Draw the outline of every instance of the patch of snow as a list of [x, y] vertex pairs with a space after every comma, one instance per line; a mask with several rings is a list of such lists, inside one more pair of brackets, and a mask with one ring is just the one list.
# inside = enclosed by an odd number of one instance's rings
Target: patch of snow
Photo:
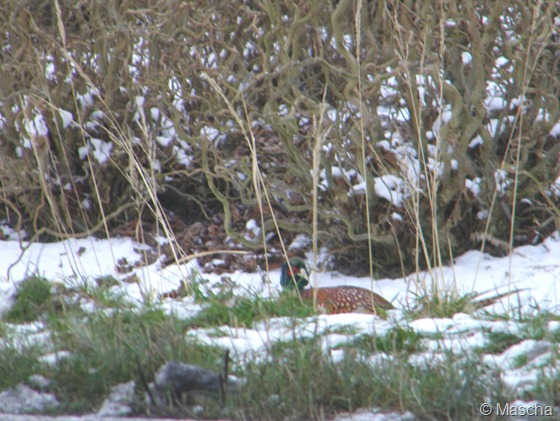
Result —
[[112, 387], [109, 395], [103, 402], [97, 414], [99, 417], [122, 417], [128, 415], [132, 412], [131, 406], [134, 400], [135, 390], [135, 383], [133, 380], [126, 383], [118, 384]]
[[[378, 196], [383, 198], [398, 207], [402, 206], [403, 199], [408, 196], [405, 193], [404, 183], [401, 178], [390, 174], [389, 174], [374, 178], [375, 191]], [[363, 183], [359, 185], [362, 190], [364, 188]], [[354, 186], [354, 190], [356, 191], [356, 186]]]
[[432, 126], [431, 130], [435, 137], [439, 136], [440, 127], [446, 124], [450, 121], [453, 116], [452, 109], [450, 105], [446, 105], [443, 109], [441, 113], [435, 120]]
[[251, 241], [261, 235], [261, 230], [258, 224], [254, 219], [250, 219], [246, 224], [246, 228], [248, 232], [244, 235], [245, 239]]
[[99, 164], [103, 164], [107, 161], [110, 156], [113, 146], [113, 142], [104, 142], [103, 140], [95, 138], [90, 138], [87, 144], [83, 146], [78, 148], [78, 152], [80, 160], [85, 160], [90, 153], [92, 153], [94, 158], [98, 161]]
[[44, 412], [55, 409], [60, 405], [54, 394], [38, 392], [25, 385], [21, 384], [17, 386], [0, 392], [0, 413], [17, 414], [40, 412]]
[[27, 233], [25, 230], [17, 231], [11, 227], [7, 225], [3, 225], [8, 221], [0, 221], [0, 231], [6, 240], [19, 241], [23, 240], [27, 237]]
[[500, 111], [506, 108], [508, 104], [506, 100], [502, 97], [488, 97], [484, 99], [484, 103], [486, 107], [489, 111]]
[[48, 127], [46, 123], [42, 114], [36, 113], [32, 120], [24, 119], [24, 126], [26, 131], [31, 137], [42, 136], [47, 136], [49, 132]]
[[454, 325], [454, 320], [447, 318], [438, 319], [428, 318], [422, 318], [414, 321], [410, 323], [410, 327], [417, 332], [427, 334], [435, 334], [447, 331], [449, 329]]
[[428, 340], [423, 342], [426, 347], [429, 351], [437, 352], [450, 353], [461, 356], [473, 349], [477, 348], [481, 348], [488, 344], [489, 341], [483, 332], [477, 332], [471, 335], [433, 340]]
[[76, 96], [79, 103], [82, 109], [83, 110], [87, 110], [85, 109], [89, 108], [94, 105], [95, 100], [94, 98], [98, 96], [100, 96], [100, 92], [98, 88], [89, 88], [91, 89], [87, 91], [83, 94], [79, 94], [79, 92]]
[[496, 58], [495, 65], [498, 69], [499, 68], [503, 67], [509, 64], [510, 62], [511, 61], [507, 58], [503, 56]]
[[554, 125], [549, 132], [549, 135], [556, 137], [560, 136], [560, 121], [554, 124]]
[[105, 142], [101, 139], [91, 138], [89, 143], [93, 145], [93, 157], [97, 160], [99, 164], [103, 164], [107, 161], [110, 156], [113, 146], [113, 142]]
[[470, 64], [472, 61], [472, 54], [468, 52], [463, 52], [462, 54], [461, 52], [461, 57], [463, 64], [468, 65], [466, 64]]
[[40, 390], [45, 390], [52, 384], [51, 380], [41, 375], [36, 374], [29, 376], [28, 383], [35, 388], [42, 389]]
[[49, 366], [53, 367], [57, 366], [60, 361], [64, 359], [70, 358], [72, 355], [69, 351], [59, 351], [44, 355], [40, 357], [39, 356], [39, 361], [44, 363]]
[[512, 180], [508, 178], [508, 173], [504, 170], [496, 170], [494, 174], [494, 177], [498, 193], [502, 196], [506, 193], [507, 187], [513, 182]]
[[[52, 349], [52, 344], [50, 339], [50, 335], [46, 329], [46, 325], [42, 322], [37, 321], [25, 324], [14, 324], [6, 323], [7, 328], [11, 334], [10, 340], [2, 338], [0, 338], [0, 347], [10, 347], [22, 352], [32, 347], [38, 347], [48, 352]], [[9, 293], [16, 294], [14, 284], [7, 288], [0, 283], [4, 290], [10, 291]]]
[[478, 197], [480, 193], [480, 183], [482, 182], [482, 178], [477, 177], [473, 180], [467, 179], [465, 179], [465, 187], [469, 190], [470, 190], [472, 194], [476, 197]]
[[411, 412], [402, 413], [390, 411], [384, 411], [380, 409], [362, 409], [352, 413], [343, 413], [339, 414], [330, 421], [413, 421], [417, 419]]
[[74, 125], [74, 117], [72, 113], [66, 110], [60, 109], [58, 111], [61, 119], [62, 121], [62, 127], [66, 129], [67, 128], [73, 125]]
[[476, 215], [478, 220], [486, 220], [488, 218], [489, 212], [486, 210], [480, 210], [482, 211], [478, 211]]
[[200, 134], [205, 137], [212, 142], [216, 141], [219, 137], [221, 132], [217, 129], [213, 127], [209, 126], [203, 126], [200, 130]]
[[186, 320], [193, 317], [203, 309], [202, 305], [194, 302], [191, 298], [187, 297], [181, 300], [171, 299], [167, 299], [158, 304], [158, 308], [160, 308], [164, 313], [168, 315], [172, 315], [180, 320]]
[[191, 156], [187, 155], [186, 151], [174, 145], [173, 150], [175, 154], [175, 158], [177, 162], [187, 168], [191, 166], [193, 161]]
[[452, 159], [450, 162], [451, 169], [454, 171], [457, 171], [458, 169], [458, 161], [456, 159]]
[[312, 243], [312, 239], [306, 234], [298, 234], [293, 240], [288, 247], [288, 250], [290, 251], [303, 250], [308, 250]]
[[524, 359], [525, 360], [531, 361], [544, 354], [550, 355], [551, 347], [550, 343], [546, 341], [539, 341], [531, 339], [527, 339], [505, 350], [502, 354], [496, 355], [484, 355], [484, 361], [489, 364], [492, 364], [504, 371], [506, 371], [518, 368], [518, 365], [525, 365]]

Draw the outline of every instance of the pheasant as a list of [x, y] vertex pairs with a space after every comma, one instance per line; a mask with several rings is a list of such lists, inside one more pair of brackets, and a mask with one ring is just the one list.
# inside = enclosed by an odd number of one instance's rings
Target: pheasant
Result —
[[[340, 286], [338, 287], [325, 287], [316, 289], [317, 303], [320, 310], [328, 314], [353, 313], [359, 313], [382, 314], [387, 310], [396, 308], [391, 303], [379, 295], [367, 289], [351, 286]], [[280, 281], [281, 286], [285, 290], [293, 290], [296, 286], [303, 300], [313, 301], [314, 289], [304, 289], [309, 283], [308, 279], [309, 273], [306, 264], [300, 259], [294, 259], [287, 263], [285, 262], [282, 266]]]

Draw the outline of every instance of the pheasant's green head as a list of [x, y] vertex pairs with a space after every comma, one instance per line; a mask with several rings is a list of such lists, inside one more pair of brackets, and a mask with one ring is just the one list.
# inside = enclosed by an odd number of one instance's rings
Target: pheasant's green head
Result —
[[285, 262], [282, 266], [281, 272], [280, 283], [283, 289], [294, 289], [296, 286], [299, 291], [303, 291], [306, 285], [307, 286], [309, 282], [308, 278], [309, 274], [307, 266], [304, 261], [298, 258], [294, 258], [288, 263]]

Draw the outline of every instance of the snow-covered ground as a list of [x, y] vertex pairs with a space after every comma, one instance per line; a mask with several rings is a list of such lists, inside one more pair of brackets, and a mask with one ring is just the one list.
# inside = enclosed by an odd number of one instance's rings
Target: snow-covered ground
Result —
[[[372, 289], [391, 301], [399, 309], [405, 309], [413, 304], [420, 285], [431, 286], [433, 282], [461, 293], [477, 292], [483, 294], [480, 298], [488, 297], [507, 291], [518, 291], [488, 309], [497, 312], [504, 312], [514, 308], [518, 312], [529, 313], [537, 307], [541, 310], [560, 312], [560, 292], [557, 284], [560, 274], [560, 237], [557, 233], [537, 246], [526, 246], [515, 249], [508, 257], [496, 258], [475, 251], [471, 251], [457, 258], [453, 265], [411, 275], [405, 278], [383, 279], [373, 282], [369, 279], [342, 275], [336, 272], [316, 273], [318, 286], [353, 285]], [[49, 244], [0, 241], [0, 312], [5, 312], [10, 306], [18, 284], [27, 277], [36, 274], [68, 286], [74, 286], [100, 277], [111, 276], [123, 280], [135, 275], [139, 282], [123, 282], [114, 288], [126, 294], [132, 300], [140, 303], [147, 299], [155, 299], [160, 294], [175, 289], [192, 271], [200, 269], [194, 260], [180, 266], [172, 265], [162, 269], [158, 261], [148, 266], [140, 265], [143, 250], [147, 247], [127, 238], [104, 240], [89, 238]], [[247, 273], [235, 272], [228, 275], [232, 285], [237, 285], [236, 293], [257, 293], [266, 298], [279, 292], [279, 270], [272, 270], [269, 277], [264, 273]], [[224, 275], [204, 274], [210, 285], [219, 283]], [[346, 322], [347, 316], [329, 316], [324, 319], [335, 324], [341, 318]], [[168, 300], [162, 304], [176, 311], [181, 311]], [[128, 272], [122, 269], [125, 265], [129, 267]]]
[[[424, 351], [411, 356], [411, 364], [426, 364], [446, 352], [461, 354], [487, 346], [490, 333], [507, 332], [523, 336], [525, 319], [544, 311], [560, 315], [558, 282], [560, 278], [560, 235], [556, 233], [539, 245], [518, 247], [508, 257], [496, 258], [473, 251], [457, 258], [452, 265], [396, 279], [383, 279], [372, 283], [370, 279], [346, 276], [334, 272], [316, 273], [319, 286], [352, 285], [371, 288], [393, 302], [397, 310], [390, 311], [387, 321], [372, 315], [355, 314], [325, 315], [301, 320], [296, 331], [302, 336], [321, 335], [324, 350], [335, 360], [343, 355], [339, 345], [362, 333], [382, 335], [396, 326], [409, 328], [423, 335]], [[181, 318], [192, 317], [200, 307], [188, 298], [159, 300], [159, 294], [176, 289], [182, 279], [198, 268], [195, 260], [181, 266], [172, 265], [162, 269], [158, 261], [148, 266], [134, 265], [141, 260], [144, 246], [126, 238], [106, 240], [89, 238], [49, 244], [21, 244], [16, 241], [0, 241], [0, 311], [4, 312], [10, 308], [18, 284], [29, 275], [38, 274], [52, 281], [72, 286], [108, 275], [124, 281], [112, 288], [126, 294], [134, 302], [140, 304], [146, 299], [157, 302], [164, 310]], [[507, 291], [515, 292], [485, 309], [492, 314], [510, 314], [509, 320], [476, 313], [472, 315], [458, 314], [451, 318], [427, 318], [412, 320], [406, 317], [406, 310], [412, 306], [420, 284], [430, 286], [433, 282], [464, 293], [477, 292], [489, 297]], [[550, 341], [527, 338], [498, 354], [483, 354], [482, 362], [502, 370], [504, 382], [514, 390], [529, 390], [546, 367], [556, 368], [550, 363], [559, 345]], [[187, 335], [200, 341], [230, 349], [233, 360], [249, 355], [265, 358], [269, 343], [293, 334], [293, 325], [281, 317], [255, 323], [251, 328], [220, 327], [221, 334], [203, 329], [193, 329]], [[269, 277], [264, 273], [228, 273], [235, 294], [257, 294], [273, 296], [279, 293], [279, 270], [273, 270]], [[27, 339], [41, 341], [41, 326], [32, 324], [19, 328], [27, 329]], [[204, 275], [210, 285], [222, 283], [222, 275]], [[560, 322], [552, 320], [545, 327], [552, 333], [560, 329]], [[370, 412], [368, 420], [399, 418], [379, 418]], [[138, 282], [123, 282], [135, 274]], [[341, 327], [352, 326], [351, 333]], [[124, 261], [129, 271], [123, 271]]]

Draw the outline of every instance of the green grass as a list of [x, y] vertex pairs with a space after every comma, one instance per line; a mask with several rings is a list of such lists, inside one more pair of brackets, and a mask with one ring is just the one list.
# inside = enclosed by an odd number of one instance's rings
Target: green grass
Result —
[[[228, 291], [214, 293], [202, 279], [192, 292], [204, 309], [192, 319], [182, 320], [167, 315], [155, 306], [134, 307], [112, 284], [111, 279], [95, 284], [85, 283], [58, 291], [44, 288], [44, 280], [32, 278], [23, 285], [14, 308], [32, 297], [42, 297], [32, 302], [37, 310], [32, 320], [41, 319], [40, 327], [49, 340], [33, 343], [23, 324], [0, 323], [0, 387], [4, 389], [26, 381], [33, 374], [40, 374], [51, 380], [50, 392], [55, 393], [61, 405], [56, 411], [61, 414], [95, 412], [114, 384], [136, 380], [138, 400], [134, 407], [140, 416], [150, 413], [141, 399], [144, 392], [140, 382], [141, 374], [150, 381], [159, 366], [173, 359], [220, 371], [223, 366], [224, 349], [201, 344], [187, 334], [192, 328], [217, 329], [224, 325], [250, 328], [260, 321], [283, 316], [288, 333], [283, 341], [271, 343], [266, 355], [252, 356], [233, 355], [229, 372], [244, 378], [247, 383], [236, 393], [229, 393], [223, 404], [217, 396], [206, 397], [201, 404], [204, 410], [195, 414], [191, 408], [166, 409], [157, 415], [201, 418], [256, 419], [325, 419], [338, 412], [369, 408], [414, 413], [419, 419], [458, 420], [481, 419], [478, 412], [480, 401], [508, 402], [512, 397], [501, 382], [499, 373], [481, 364], [482, 354], [499, 353], [526, 338], [557, 341], [559, 333], [547, 331], [549, 320], [557, 320], [556, 316], [535, 314], [520, 321], [520, 334], [485, 332], [490, 344], [465, 358], [444, 353], [426, 357], [427, 362], [417, 366], [410, 363], [410, 357], [424, 353], [423, 339], [438, 340], [430, 335], [417, 333], [404, 323], [391, 329], [384, 335], [365, 334], [347, 326], [320, 331], [306, 338], [300, 336], [300, 318], [314, 316], [313, 308], [291, 293], [275, 298], [262, 298], [254, 294], [238, 297]], [[532, 398], [556, 400], [560, 382], [557, 374], [543, 371], [539, 385], [524, 395]], [[336, 361], [324, 348], [324, 336], [335, 333], [349, 335], [351, 341], [336, 346]], [[430, 307], [435, 313], [449, 315], [460, 309], [466, 299], [432, 301], [439, 306]], [[39, 356], [56, 351], [68, 351], [70, 356], [51, 366], [39, 362]], [[96, 304], [97, 312], [86, 311], [80, 306], [83, 302]], [[526, 362], [521, 356], [515, 363], [520, 366]], [[411, 312], [410, 319], [418, 317], [420, 313]], [[22, 322], [20, 316], [13, 321]]]
[[479, 353], [495, 354], [499, 354], [503, 352], [507, 349], [516, 344], [520, 343], [524, 339], [517, 335], [507, 332], [487, 332], [486, 335], [489, 340], [487, 345], [479, 349]]
[[[489, 341], [487, 345], [479, 349], [479, 353], [499, 354], [514, 345], [526, 339], [543, 340], [553, 343], [560, 343], [560, 329], [551, 331], [548, 327], [549, 321], [558, 321], [560, 317], [552, 313], [543, 311], [526, 315], [519, 319], [514, 320], [519, 327], [519, 331], [515, 333], [499, 331], [489, 331], [485, 333]], [[500, 320], [513, 320], [505, 315], [495, 315], [495, 317], [491, 317], [487, 314], [485, 319]]]
[[[67, 305], [57, 311], [48, 310], [41, 313], [45, 323], [44, 334], [48, 337], [35, 343], [30, 341], [28, 334], [2, 322], [3, 335], [0, 350], [0, 385], [4, 389], [25, 381], [33, 374], [40, 374], [53, 381], [49, 391], [55, 394], [61, 404], [58, 410], [62, 413], [80, 413], [97, 410], [113, 385], [133, 379], [139, 380], [141, 369], [147, 379], [151, 380], [155, 371], [164, 363], [173, 359], [200, 365], [207, 368], [220, 369], [224, 351], [215, 347], [199, 345], [185, 340], [186, 323], [169, 316], [155, 308], [132, 309], [127, 301], [104, 288], [65, 290], [68, 294], [84, 293], [83, 298], [101, 305], [96, 313], [87, 313], [77, 305]], [[38, 357], [54, 351], [68, 351], [71, 356], [62, 359], [54, 366], [39, 363]], [[14, 320], [20, 323], [20, 317]], [[109, 303], [115, 306], [108, 308]]]
[[547, 340], [556, 343], [560, 342], [560, 328], [553, 331], [549, 331], [548, 325], [550, 321], [559, 321], [560, 317], [559, 316], [546, 311], [540, 311], [528, 317], [523, 322], [523, 333], [528, 338], [538, 340]]
[[[249, 361], [245, 368], [248, 383], [240, 395], [236, 396], [237, 418], [262, 419], [321, 419], [322, 415], [331, 413], [336, 409], [359, 408], [368, 392], [366, 388], [361, 387], [360, 381], [367, 381], [368, 376], [357, 376], [352, 380], [350, 371], [343, 372], [322, 352], [317, 338], [279, 342], [273, 345], [270, 354], [270, 360], [265, 362]], [[364, 363], [354, 362], [352, 372], [360, 367], [360, 372], [364, 373]], [[354, 387], [347, 387], [352, 382]]]
[[98, 308], [109, 308], [130, 309], [134, 307], [127, 299], [124, 293], [113, 287], [120, 284], [113, 276], [107, 276], [96, 278], [94, 283], [84, 280], [80, 281], [69, 291], [77, 296], [94, 304]]
[[415, 300], [415, 305], [408, 312], [409, 316], [414, 319], [427, 317], [442, 318], [449, 318], [458, 313], [472, 313], [476, 308], [474, 301], [478, 294], [473, 293], [468, 293], [461, 295], [454, 291], [439, 291], [436, 293], [430, 292], [418, 293]]
[[40, 347], [36, 346], [28, 346], [23, 350], [15, 342], [17, 341], [12, 341], [7, 338], [3, 338], [0, 350], [0, 391], [26, 381], [31, 375], [42, 369], [38, 359], [42, 354]]
[[[410, 411], [428, 419], [475, 419], [478, 408], [473, 404], [488, 396], [503, 398], [503, 387], [495, 375], [489, 382], [477, 363], [460, 361], [449, 355], [439, 362], [428, 367], [418, 368], [408, 364], [408, 355], [420, 350], [418, 335], [406, 329], [396, 328], [383, 337], [374, 338], [363, 335], [348, 348], [340, 361], [335, 361], [322, 350], [320, 335], [301, 340], [295, 332], [290, 338], [273, 344], [267, 358], [249, 358], [236, 365], [235, 374], [246, 378], [246, 384], [239, 392], [230, 394], [224, 406], [211, 399], [198, 418], [227, 417], [233, 419], [302, 419], [319, 420], [341, 411], [352, 411], [366, 407], [379, 407], [387, 410]], [[77, 314], [58, 314], [49, 324], [55, 349], [69, 351], [72, 356], [51, 367], [39, 364], [40, 347], [30, 347], [23, 353], [7, 348], [0, 349], [0, 373], [3, 387], [13, 386], [34, 374], [42, 374], [53, 382], [51, 389], [61, 403], [59, 413], [82, 413], [96, 410], [114, 384], [140, 378], [136, 360], [149, 380], [157, 368], [166, 361], [175, 359], [218, 370], [222, 367], [223, 350], [185, 341], [186, 323], [165, 315], [158, 310], [149, 308], [142, 311], [116, 310], [110, 313], [101, 312], [76, 318]], [[390, 355], [381, 363], [372, 363], [368, 357], [382, 351]], [[353, 351], [354, 346], [362, 350], [358, 357]], [[144, 411], [141, 405], [137, 407], [141, 415]]]
[[552, 361], [547, 368], [543, 368], [539, 374], [536, 382], [532, 390], [526, 392], [524, 397], [528, 400], [539, 400], [548, 404], [557, 406], [560, 405], [560, 359], [558, 350], [554, 350], [552, 354]]
[[422, 350], [421, 342], [422, 336], [409, 328], [396, 327], [387, 332], [385, 335], [377, 335], [363, 334], [358, 336], [343, 347], [351, 349], [358, 349], [366, 353], [374, 353], [381, 352], [389, 354], [397, 354], [401, 353], [410, 354]]
[[5, 317], [5, 321], [13, 323], [23, 323], [37, 320], [44, 312], [52, 308], [52, 297], [51, 284], [46, 278], [35, 275], [25, 279], [18, 287], [15, 302]]
[[[316, 314], [311, 306], [306, 303], [302, 303], [300, 298], [294, 294], [283, 294], [278, 298], [262, 298], [256, 295], [248, 297], [242, 296], [237, 297], [229, 296], [213, 296], [206, 299], [204, 309], [189, 321], [189, 326], [194, 327], [214, 327], [226, 325], [238, 327], [252, 327], [254, 322], [274, 317], [308, 317]], [[199, 300], [199, 302], [204, 302], [204, 300]]]
[[97, 313], [86, 319], [79, 322], [70, 318], [58, 323], [58, 329], [52, 333], [57, 348], [71, 351], [72, 357], [62, 361], [52, 370], [46, 374], [56, 382], [56, 395], [62, 398], [63, 408], [72, 412], [77, 411], [92, 410], [106, 397], [111, 386], [118, 383], [140, 378], [139, 368], [143, 371], [145, 377], [151, 379], [158, 368], [167, 361], [175, 359], [216, 369], [220, 367], [223, 351], [215, 348], [190, 343], [184, 340], [184, 325], [179, 320], [166, 316], [159, 310], [148, 309], [138, 312], [127, 310], [116, 310], [110, 314]]
[[485, 373], [478, 361], [463, 361], [446, 354], [441, 361], [433, 361], [426, 367], [418, 368], [408, 363], [406, 354], [394, 355], [380, 363], [371, 363], [368, 359], [358, 358], [349, 351], [341, 361], [335, 362], [322, 351], [318, 339], [288, 341], [275, 344], [270, 352], [270, 360], [259, 363], [251, 360], [246, 366], [247, 384], [242, 393], [235, 398], [237, 419], [269, 419], [273, 420], [296, 419], [319, 420], [341, 411], [354, 411], [360, 408], [380, 407], [386, 410], [411, 411], [422, 419], [474, 420], [479, 418], [479, 402], [484, 402], [489, 398], [498, 400], [509, 399], [498, 376]]

